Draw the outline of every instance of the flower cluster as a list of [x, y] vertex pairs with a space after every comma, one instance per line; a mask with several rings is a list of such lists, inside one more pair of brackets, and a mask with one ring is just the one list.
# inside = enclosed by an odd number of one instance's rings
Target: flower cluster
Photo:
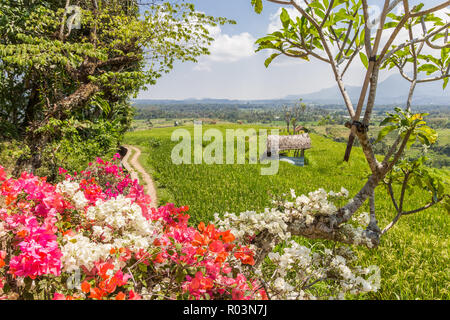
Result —
[[[279, 299], [316, 299], [319, 294], [313, 293], [316, 283], [325, 282], [327, 286], [328, 297], [343, 298], [345, 293], [356, 294], [377, 290], [380, 284], [372, 278], [368, 279], [369, 275], [369, 270], [347, 263], [354, 260], [354, 255], [343, 246], [339, 249], [343, 254], [336, 253], [328, 249], [312, 252], [312, 250], [293, 241], [289, 229], [289, 225], [300, 220], [307, 228], [318, 218], [326, 219], [338, 210], [330, 199], [348, 198], [348, 192], [345, 188], [341, 188], [340, 192], [326, 192], [323, 188], [305, 195], [297, 196], [292, 189], [290, 193], [290, 198], [285, 198], [274, 200], [275, 208], [267, 209], [262, 213], [251, 211], [243, 212], [239, 214], [226, 213], [221, 217], [215, 213], [215, 222], [220, 228], [231, 230], [241, 242], [250, 244], [256, 252], [259, 243], [254, 244], [254, 239], [261, 234], [269, 243], [264, 245], [276, 248], [278, 244], [284, 247], [281, 253], [277, 251], [268, 253], [268, 258], [253, 271], [266, 285], [270, 298]], [[371, 247], [370, 241], [364, 237], [364, 231], [361, 226], [355, 227], [350, 224], [342, 224], [341, 229], [342, 234], [349, 237], [356, 244], [363, 243]], [[368, 213], [363, 213], [354, 220], [363, 225], [367, 225], [370, 219]]]
[[378, 290], [380, 283], [379, 269], [373, 267], [367, 268], [355, 267], [353, 264], [355, 257], [352, 251], [347, 247], [339, 247], [333, 251], [327, 248], [320, 250], [316, 248], [314, 251], [291, 240], [281, 252], [273, 252], [269, 253], [267, 267], [261, 271], [261, 275], [266, 281], [266, 286], [268, 290], [268, 294], [275, 299], [301, 299], [316, 300], [321, 292], [313, 287], [320, 282], [327, 284], [327, 295], [329, 299], [343, 299], [346, 293], [355, 294]]
[[[214, 223], [201, 223], [196, 227], [189, 226], [189, 207], [176, 207], [171, 203], [156, 209], [149, 206], [151, 200], [136, 180], [132, 181], [120, 165], [120, 156], [116, 155], [112, 161], [105, 161], [99, 158], [82, 172], [70, 174], [61, 167], [60, 172], [64, 180], [54, 186], [42, 178], [24, 172], [18, 179], [8, 178], [0, 165], [0, 194], [5, 205], [0, 211], [0, 299], [43, 298], [72, 300], [79, 299], [244, 299], [314, 299], [321, 295], [313, 292], [315, 283], [323, 281], [330, 282], [328, 296], [342, 297], [344, 293], [354, 294], [378, 289], [378, 284], [370, 270], [352, 266], [353, 257], [343, 246], [332, 252], [328, 249], [320, 251], [309, 249], [291, 240], [288, 227], [292, 220], [300, 217], [307, 222], [316, 217], [329, 215], [337, 209], [327, 198], [348, 197], [348, 190], [326, 193], [323, 189], [298, 197], [291, 191], [291, 199], [275, 202], [276, 208], [266, 209], [264, 213], [245, 212], [238, 215], [227, 213], [221, 219], [217, 214]], [[261, 233], [273, 234], [274, 244], [285, 243], [284, 249], [269, 253], [264, 264], [256, 265], [255, 254], [258, 249], [252, 241]], [[372, 275], [375, 280], [364, 278]], [[359, 221], [368, 219], [365, 215]]]
[[[188, 227], [188, 206], [177, 208], [172, 204], [155, 209], [149, 206], [150, 200], [138, 183], [130, 179], [118, 164], [118, 155], [110, 163], [99, 158], [87, 170], [69, 175], [62, 167], [59, 172], [66, 179], [56, 185], [48, 184], [46, 180], [24, 172], [19, 179], [8, 179], [0, 168], [0, 191], [7, 205], [0, 212], [0, 298], [20, 298], [31, 293], [35, 298], [74, 299], [228, 299], [258, 299], [267, 297], [258, 280], [248, 279], [244, 274], [245, 266], [254, 265], [254, 253], [249, 247], [240, 244], [229, 230], [219, 231], [214, 225], [201, 223], [198, 228]], [[70, 278], [76, 284], [60, 287]]]

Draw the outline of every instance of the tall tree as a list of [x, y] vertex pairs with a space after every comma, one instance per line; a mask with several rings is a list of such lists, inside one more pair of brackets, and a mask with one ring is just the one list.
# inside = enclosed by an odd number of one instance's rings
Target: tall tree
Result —
[[[411, 7], [408, 0], [381, 0], [382, 7], [380, 16], [369, 17], [369, 6], [367, 0], [266, 0], [294, 10], [298, 17], [291, 17], [288, 11], [283, 7], [280, 17], [282, 29], [257, 40], [258, 50], [269, 49], [273, 52], [266, 62], [266, 67], [280, 55], [307, 60], [314, 59], [330, 65], [352, 121], [346, 124], [351, 130], [351, 137], [357, 136], [370, 169], [370, 175], [364, 186], [347, 204], [328, 216], [315, 216], [314, 220], [306, 222], [305, 215], [291, 221], [288, 231], [292, 234], [312, 238], [320, 238], [373, 247], [379, 244], [381, 236], [403, 216], [420, 212], [445, 200], [446, 209], [450, 211], [450, 202], [448, 192], [448, 182], [432, 170], [425, 167], [422, 158], [414, 162], [400, 161], [405, 149], [417, 141], [426, 145], [433, 144], [437, 138], [437, 133], [424, 122], [424, 114], [412, 114], [411, 103], [415, 87], [421, 83], [441, 80], [445, 89], [449, 80], [450, 58], [450, 44], [448, 38], [449, 20], [436, 15], [450, 5], [450, 1], [445, 1], [427, 8], [422, 4]], [[379, 71], [386, 68], [397, 68], [402, 76], [411, 83], [408, 98], [403, 109], [395, 108], [395, 113], [389, 113], [381, 125], [385, 126], [377, 139], [382, 140], [389, 132], [396, 131], [398, 136], [393, 144], [387, 149], [383, 160], [379, 161], [375, 156], [368, 134], [368, 128], [376, 99]], [[391, 223], [381, 230], [376, 219], [375, 200], [375, 188], [384, 182], [397, 212]], [[345, 88], [344, 76], [350, 66], [355, 63], [358, 56], [367, 70], [356, 109]], [[365, 231], [358, 233], [346, 233], [345, 224], [368, 199], [370, 208], [370, 223]], [[419, 208], [405, 209], [408, 190], [412, 182], [430, 194], [430, 201]], [[269, 252], [273, 238], [262, 231], [255, 241], [261, 249], [258, 262]], [[263, 8], [263, 0], [251, 0], [256, 12], [260, 13]], [[400, 195], [395, 195], [392, 187], [394, 183], [400, 184]], [[393, 10], [400, 6], [405, 14], [395, 15]], [[407, 31], [407, 39], [400, 39], [401, 31]], [[408, 68], [413, 71], [407, 75]], [[349, 149], [353, 142], [350, 138]], [[388, 35], [385, 41], [382, 35]], [[366, 101], [364, 115], [363, 106]]]
[[[23, 140], [28, 150], [19, 159], [16, 166], [16, 174], [24, 169], [34, 171], [41, 167], [47, 155], [57, 151], [61, 144], [54, 144], [68, 134], [67, 127], [85, 134], [96, 126], [103, 128], [103, 133], [121, 127], [119, 134], [124, 132], [129, 124], [131, 111], [129, 99], [148, 85], [154, 85], [157, 79], [172, 69], [175, 61], [195, 61], [198, 56], [209, 53], [207, 48], [213, 39], [209, 36], [208, 27], [227, 21], [221, 18], [217, 19], [195, 11], [193, 4], [179, 2], [120, 0], [56, 0], [44, 1], [22, 0], [18, 1], [4, 0], [0, 5], [2, 16], [0, 20], [0, 111], [1, 128], [8, 129], [9, 135]], [[99, 130], [94, 130], [97, 139], [101, 140]], [[94, 142], [97, 153], [101, 147]]]

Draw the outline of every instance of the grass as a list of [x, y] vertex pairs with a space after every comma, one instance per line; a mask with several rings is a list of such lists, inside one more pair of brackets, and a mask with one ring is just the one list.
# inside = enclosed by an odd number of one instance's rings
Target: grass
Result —
[[[297, 194], [307, 193], [322, 187], [328, 190], [338, 191], [343, 185], [353, 195], [361, 188], [368, 173], [368, 169], [361, 148], [353, 148], [350, 164], [342, 161], [346, 144], [338, 143], [317, 134], [311, 134], [313, 148], [306, 151], [307, 167], [297, 167], [280, 161], [279, 173], [271, 176], [260, 176], [260, 169], [268, 165], [205, 165], [174, 165], [171, 160], [171, 150], [177, 144], [169, 139], [174, 127], [131, 132], [126, 135], [126, 143], [138, 146], [142, 151], [141, 163], [155, 179], [160, 204], [172, 202], [179, 206], [189, 204], [192, 224], [202, 221], [211, 221], [214, 213], [239, 212], [250, 210], [260, 211], [270, 206], [270, 193], [275, 194], [287, 193], [291, 188], [296, 190]], [[381, 268], [382, 276], [382, 287], [378, 292], [364, 295], [363, 299], [450, 299], [449, 245], [450, 223], [450, 216], [440, 205], [418, 214], [405, 217], [383, 238], [379, 247], [372, 250], [361, 248], [355, 248], [361, 265], [366, 266], [374, 264]], [[394, 209], [383, 186], [376, 190], [376, 211], [380, 226], [385, 226], [394, 215]], [[406, 210], [422, 206], [429, 199], [419, 190], [414, 190], [408, 199]], [[252, 128], [248, 125], [221, 125], [204, 126], [204, 131], [210, 128], [215, 128], [223, 131], [228, 128]], [[183, 127], [193, 132], [192, 126]], [[369, 208], [365, 206], [361, 209], [366, 212]]]

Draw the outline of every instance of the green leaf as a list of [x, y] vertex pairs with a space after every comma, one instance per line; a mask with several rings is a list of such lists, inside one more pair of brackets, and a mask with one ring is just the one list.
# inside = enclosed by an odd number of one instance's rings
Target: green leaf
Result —
[[411, 134], [410, 138], [408, 140], [406, 145], [406, 149], [411, 149], [409, 148], [413, 145], [417, 138], [417, 134]]
[[254, 8], [255, 12], [259, 14], [262, 12], [263, 7], [262, 0], [251, 0], [251, 3]]
[[436, 65], [430, 64], [423, 64], [425, 65], [421, 65], [418, 69], [419, 72], [424, 71], [429, 75], [439, 70], [439, 69]]
[[366, 55], [362, 52], [359, 52], [359, 54], [361, 61], [367, 70], [368, 66], [368, 59]]
[[282, 23], [284, 29], [286, 29], [289, 25], [291, 19], [290, 18], [288, 13], [286, 9], [283, 8], [281, 13], [280, 15], [280, 19]]
[[445, 77], [447, 78], [444, 78], [443, 86], [443, 90], [445, 90], [448, 84], [450, 78], [449, 77]]
[[273, 60], [274, 59], [280, 55], [282, 53], [273, 53], [270, 57], [265, 60], [264, 64], [267, 69], [268, 67], [271, 63]]
[[377, 139], [375, 143], [379, 142], [380, 141], [388, 134], [398, 128], [395, 126], [386, 126], [388, 127], [384, 127], [379, 133]]
[[142, 263], [141, 262], [138, 266], [141, 271], [145, 273], [147, 273], [147, 265], [146, 265]]

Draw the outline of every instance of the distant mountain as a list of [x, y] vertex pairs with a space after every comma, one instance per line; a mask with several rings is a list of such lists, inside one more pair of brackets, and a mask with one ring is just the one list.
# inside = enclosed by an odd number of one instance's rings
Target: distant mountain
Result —
[[[280, 99], [248, 100], [217, 99], [211, 98], [197, 99], [193, 98], [180, 100], [162, 99], [137, 99], [132, 101], [135, 106], [166, 105], [183, 104], [191, 105], [196, 104], [210, 104], [221, 105], [230, 104], [241, 105], [277, 106], [281, 106], [287, 103], [297, 102], [300, 97], [304, 102], [325, 105], [343, 105], [343, 99], [337, 86], [306, 94], [290, 95]], [[404, 79], [399, 75], [393, 75], [380, 83], [377, 89], [377, 94], [376, 105], [404, 105], [406, 101], [410, 83]], [[442, 88], [442, 81], [437, 82], [423, 83], [417, 85], [413, 98], [413, 105], [425, 106], [429, 105], [450, 106], [450, 84], [444, 91]], [[355, 86], [347, 86], [346, 89], [355, 105], [360, 95], [361, 87]]]
[[187, 104], [191, 105], [196, 104], [211, 104], [222, 105], [226, 104], [243, 105], [279, 105], [286, 103], [287, 99], [277, 99], [255, 100], [241, 100], [219, 99], [208, 98], [198, 99], [194, 99], [189, 99], [176, 100], [166, 99], [136, 99], [132, 101], [135, 106], [144, 105], [163, 105], [170, 104], [174, 105], [181, 104]]
[[[377, 90], [376, 104], [379, 105], [405, 104], [409, 90], [410, 83], [399, 75], [393, 75], [388, 78], [379, 84]], [[418, 84], [414, 93], [412, 105], [450, 105], [450, 85], [444, 91], [442, 88], [442, 81], [436, 82], [422, 83]], [[343, 99], [337, 86], [328, 88], [312, 93], [299, 95], [290, 95], [284, 98], [288, 100], [293, 100], [301, 98], [306, 102], [321, 104], [343, 104]], [[361, 87], [355, 86], [348, 86], [346, 89], [350, 96], [352, 101], [356, 104], [358, 100], [361, 91]]]

